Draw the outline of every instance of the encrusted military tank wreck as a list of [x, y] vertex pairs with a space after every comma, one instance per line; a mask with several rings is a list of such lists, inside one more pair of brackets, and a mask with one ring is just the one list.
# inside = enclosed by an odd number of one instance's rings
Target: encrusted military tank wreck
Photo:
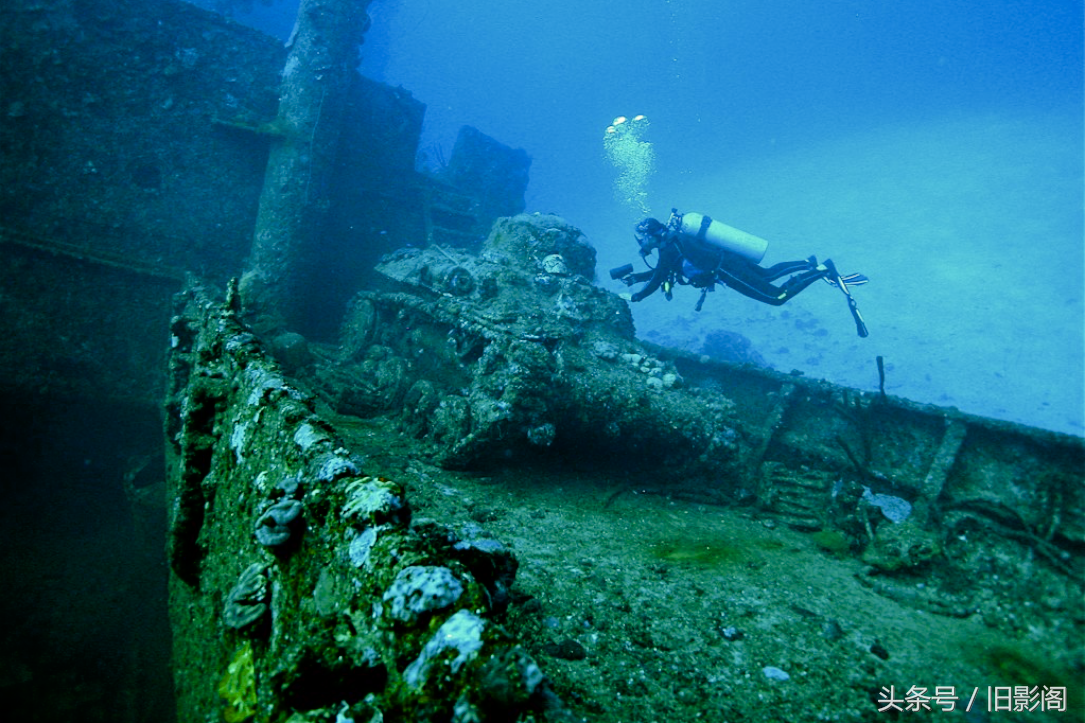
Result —
[[685, 472], [708, 464], [718, 472], [745, 459], [742, 436], [734, 426], [733, 403], [717, 390], [685, 388], [680, 372], [636, 342], [628, 305], [618, 297], [595, 286], [595, 252], [579, 231], [558, 217], [535, 214], [498, 220], [479, 253], [437, 247], [404, 249], [383, 258], [376, 270], [389, 281], [389, 291], [361, 293], [353, 300], [343, 328], [341, 354], [334, 364], [321, 366], [323, 385], [339, 412], [364, 415], [401, 410], [406, 431], [424, 440], [442, 465], [462, 467], [500, 460], [523, 450], [633, 451], [642, 464], [668, 463]]

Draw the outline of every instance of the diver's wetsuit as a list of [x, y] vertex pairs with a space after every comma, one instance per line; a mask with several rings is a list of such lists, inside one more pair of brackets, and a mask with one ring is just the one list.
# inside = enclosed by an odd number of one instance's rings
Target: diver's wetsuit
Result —
[[655, 269], [648, 271], [633, 274], [631, 278], [634, 283], [638, 283], [644, 281], [648, 282], [645, 287], [631, 296], [632, 301], [639, 302], [659, 289], [662, 284], [673, 274], [680, 274], [682, 265], [683, 257], [676, 244], [668, 239], [659, 249], [659, 257]]
[[[738, 255], [708, 245], [695, 239], [680, 239], [679, 235], [671, 231], [665, 231], [660, 244], [658, 263], [654, 270], [633, 274], [633, 282], [647, 281], [645, 287], [632, 295], [632, 301], [637, 302], [656, 292], [666, 280], [679, 281], [689, 278], [687, 283], [699, 288], [709, 288], [717, 281], [752, 299], [775, 306], [782, 305], [814, 282], [828, 275], [829, 271], [810, 260], [783, 262], [768, 268], [764, 268]], [[771, 282], [790, 274], [796, 274], [781, 286], [775, 286]]]

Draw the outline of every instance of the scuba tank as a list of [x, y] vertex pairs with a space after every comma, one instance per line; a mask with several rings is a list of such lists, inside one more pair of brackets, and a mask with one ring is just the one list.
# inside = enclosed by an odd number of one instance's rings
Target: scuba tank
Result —
[[684, 236], [702, 241], [708, 245], [743, 257], [755, 263], [759, 263], [766, 253], [768, 242], [761, 238], [717, 221], [708, 216], [696, 213], [677, 214], [677, 209], [673, 209], [669, 225], [674, 230]]

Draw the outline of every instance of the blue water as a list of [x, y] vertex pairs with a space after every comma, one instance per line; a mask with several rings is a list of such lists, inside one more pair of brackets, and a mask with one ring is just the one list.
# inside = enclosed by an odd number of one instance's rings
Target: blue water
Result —
[[[369, 7], [374, 21], [363, 50], [363, 73], [404, 88], [428, 105], [423, 150], [448, 156], [458, 128], [467, 123], [533, 156], [527, 211], [554, 212], [583, 229], [599, 252], [600, 284], [619, 292], [603, 270], [637, 259], [630, 229], [638, 215], [612, 196], [615, 172], [602, 155], [603, 130], [617, 116], [648, 115], [658, 168], [647, 189], [653, 214], [665, 218], [671, 208], [703, 212], [770, 240], [767, 263], [816, 255], [834, 258], [842, 271], [862, 271], [873, 283], [855, 290], [872, 335], [858, 340], [840, 294], [819, 283], [782, 308], [767, 308], [724, 289], [710, 296], [703, 312], [694, 314], [695, 292], [682, 288], [669, 305], [658, 295], [634, 306], [639, 335], [696, 348], [707, 332], [720, 327], [746, 335], [773, 366], [868, 389], [877, 387], [876, 355], [888, 362], [887, 390], [892, 394], [1081, 435], [1083, 431], [1085, 262], [1083, 255], [1082, 3], [1070, 0], [894, 3], [862, 1], [576, 0], [524, 3], [489, 0], [378, 0]], [[294, 10], [287, 1], [256, 18], [270, 28], [289, 28]]]

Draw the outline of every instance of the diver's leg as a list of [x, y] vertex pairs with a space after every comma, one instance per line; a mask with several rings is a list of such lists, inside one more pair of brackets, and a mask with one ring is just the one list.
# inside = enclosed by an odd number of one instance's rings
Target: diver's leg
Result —
[[720, 281], [742, 294], [748, 297], [773, 306], [781, 306], [813, 283], [827, 275], [825, 270], [813, 270], [791, 277], [784, 285], [777, 287], [767, 283], [756, 283], [753, 279], [743, 278], [721, 268], [717, 271]]
[[763, 303], [776, 306], [784, 304], [788, 298], [786, 294], [781, 295], [783, 290], [772, 285], [760, 278], [743, 275], [738, 275], [722, 267], [716, 270], [718, 280], [725, 285], [743, 295]]
[[756, 267], [760, 276], [767, 281], [773, 281], [782, 277], [800, 272], [814, 270], [817, 266], [816, 259], [812, 256], [810, 259], [799, 261], [782, 262], [767, 268]]
[[791, 277], [781, 288], [781, 304], [792, 298], [816, 281], [825, 277], [829, 272], [825, 269], [816, 269]]

